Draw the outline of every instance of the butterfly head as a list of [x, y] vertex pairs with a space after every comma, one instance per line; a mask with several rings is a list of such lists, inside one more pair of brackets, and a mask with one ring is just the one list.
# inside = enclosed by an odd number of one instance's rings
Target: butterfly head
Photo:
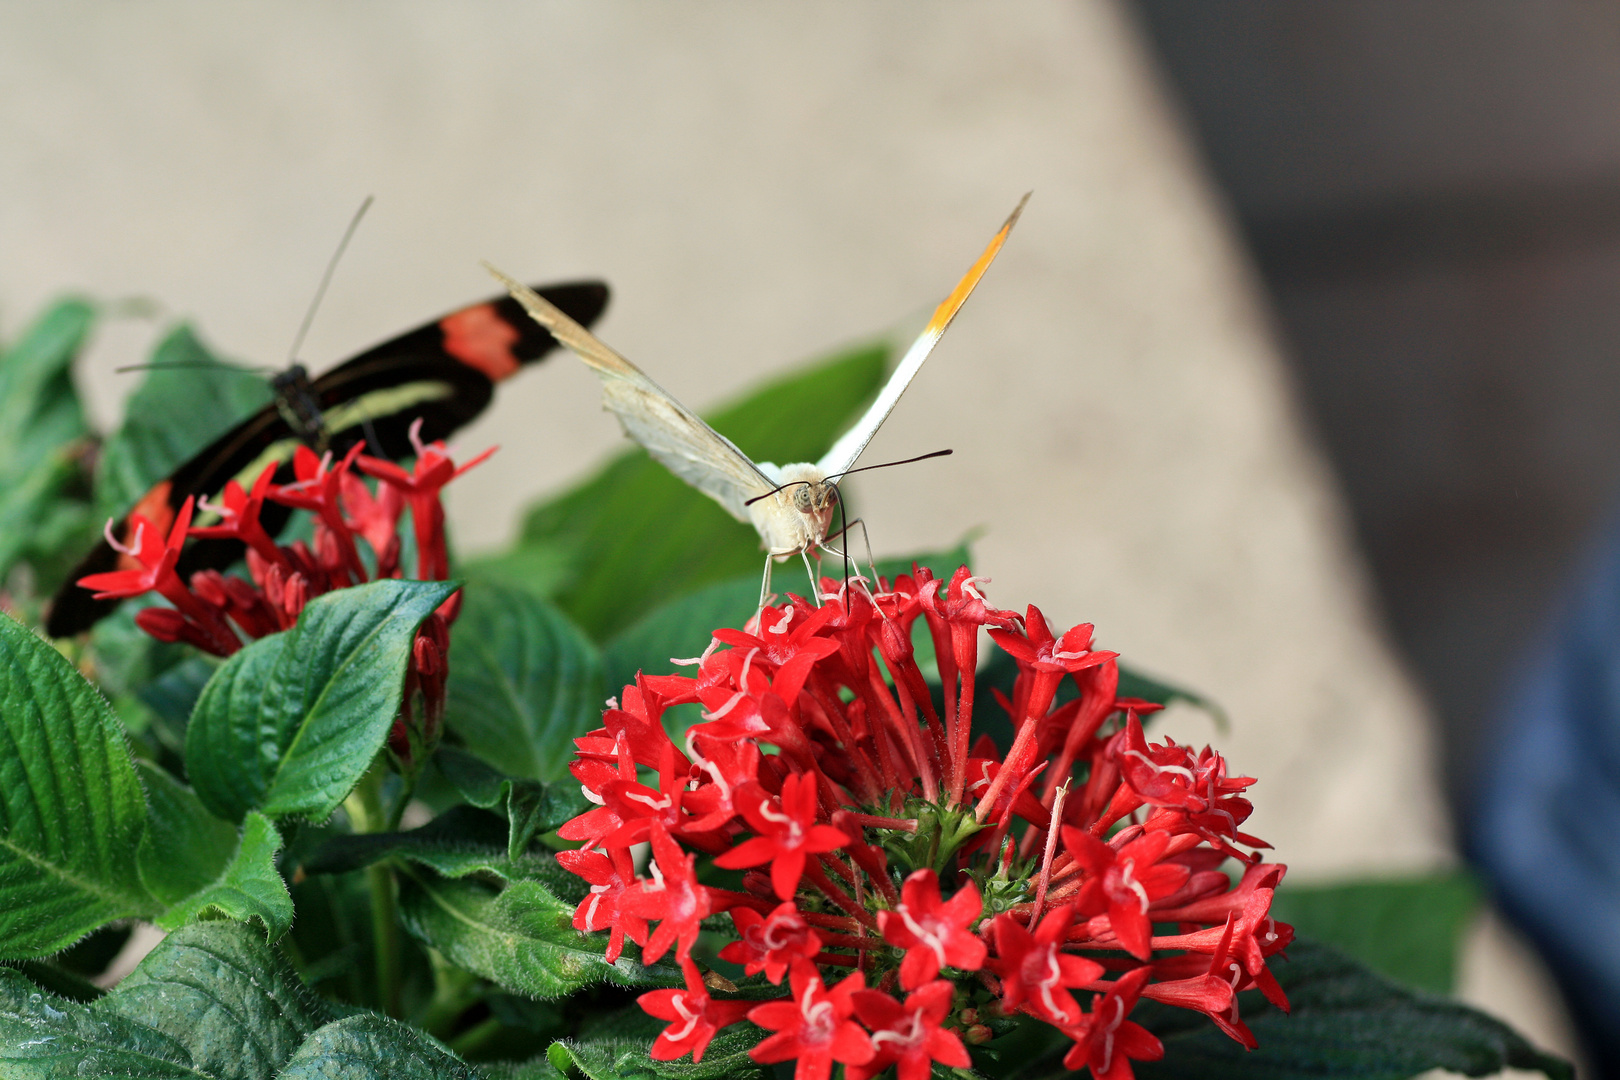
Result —
[[771, 493], [751, 502], [749, 511], [766, 544], [772, 551], [780, 553], [805, 550], [818, 545], [827, 535], [840, 497], [835, 483], [827, 479], [823, 470], [811, 463], [782, 466], [778, 474], [778, 487]]

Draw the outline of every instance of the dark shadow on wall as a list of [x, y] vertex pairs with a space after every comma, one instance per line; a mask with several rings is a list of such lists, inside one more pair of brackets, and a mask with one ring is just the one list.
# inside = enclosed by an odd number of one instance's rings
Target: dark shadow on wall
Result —
[[[1560, 608], [1592, 589], [1575, 578], [1601, 526], [1620, 504], [1620, 3], [1576, 0], [1292, 0], [1135, 0], [1134, 9], [1267, 285], [1301, 393], [1343, 484], [1378, 585], [1388, 626], [1439, 715], [1448, 792], [1461, 817], [1495, 797], [1477, 777], [1504, 725], [1521, 718], [1505, 703], [1510, 686], [1522, 683]], [[1578, 1009], [1600, 1074], [1620, 1076], [1620, 1045], [1597, 1030], [1580, 997], [1604, 982], [1560, 962], [1555, 948], [1548, 954]], [[1535, 916], [1508, 902], [1507, 909], [1546, 946]]]

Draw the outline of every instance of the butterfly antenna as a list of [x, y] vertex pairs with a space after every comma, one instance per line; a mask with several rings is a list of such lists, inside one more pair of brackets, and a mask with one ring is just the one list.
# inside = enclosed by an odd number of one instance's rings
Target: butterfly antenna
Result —
[[374, 196], [368, 195], [353, 216], [338, 245], [326, 267], [317, 290], [294, 340], [288, 356], [288, 365], [295, 362], [332, 278], [336, 267], [365, 214], [374, 201]]
[[912, 463], [933, 458], [951, 455], [954, 450], [947, 448], [905, 459], [849, 469], [826, 477], [825, 481], [831, 481], [841, 477], [860, 472]]

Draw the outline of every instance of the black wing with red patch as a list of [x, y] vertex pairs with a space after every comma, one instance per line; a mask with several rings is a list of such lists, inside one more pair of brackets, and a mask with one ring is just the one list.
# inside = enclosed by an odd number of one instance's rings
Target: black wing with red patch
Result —
[[[374, 347], [329, 370], [303, 388], [321, 409], [323, 446], [340, 456], [357, 442], [368, 441], [373, 455], [396, 459], [411, 456], [410, 426], [420, 418], [423, 441], [443, 440], [481, 413], [493, 396], [493, 385], [547, 354], [557, 343], [509, 297], [498, 297], [459, 310]], [[294, 429], [279, 404], [271, 404], [238, 424], [150, 489], [112, 530], [124, 545], [131, 541], [130, 514], [138, 513], [166, 533], [187, 497], [215, 496], [228, 481], [251, 469], [256, 474], [269, 460], [290, 460], [290, 447], [311, 437]], [[121, 554], [104, 539], [78, 564], [53, 599], [45, 630], [54, 637], [68, 636], [86, 630], [118, 606], [118, 601], [97, 601], [75, 582], [84, 575], [120, 569]], [[606, 307], [610, 290], [601, 282], [583, 282], [537, 287], [537, 291], [584, 325], [591, 325]], [[182, 576], [207, 568], [223, 569], [243, 556], [242, 544], [231, 540], [197, 540], [188, 545], [177, 567]], [[267, 503], [260, 521], [273, 533], [286, 523], [287, 511]]]

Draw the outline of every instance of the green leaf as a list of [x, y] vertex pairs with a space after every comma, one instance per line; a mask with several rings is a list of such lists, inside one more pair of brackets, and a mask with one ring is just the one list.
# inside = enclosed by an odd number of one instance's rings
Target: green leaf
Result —
[[148, 821], [138, 849], [138, 866], [145, 888], [159, 901], [170, 906], [210, 885], [238, 848], [239, 829], [208, 812], [194, 792], [155, 765], [143, 761], [137, 765], [147, 798]]
[[563, 902], [537, 881], [519, 881], [498, 892], [472, 879], [447, 880], [419, 872], [400, 876], [400, 918], [407, 931], [459, 967], [489, 979], [515, 992], [539, 999], [557, 998], [605, 981], [626, 986], [681, 986], [679, 971], [666, 963], [647, 968], [626, 955], [610, 966], [605, 959], [606, 935], [580, 933], [572, 928], [573, 905]]
[[183, 366], [152, 368], [126, 403], [124, 424], [103, 445], [95, 483], [97, 520], [124, 514], [155, 482], [161, 480], [244, 417], [269, 403], [273, 396], [266, 379], [256, 371], [224, 363], [199, 341], [189, 326], [179, 325], [154, 349], [152, 363]]
[[1462, 938], [1478, 903], [1478, 890], [1467, 874], [1456, 873], [1415, 878], [1322, 885], [1297, 885], [1289, 881], [1277, 892], [1270, 914], [1294, 926], [1300, 934], [1338, 948], [1380, 974], [1417, 988], [1441, 994], [1451, 992]]
[[[684, 484], [638, 448], [614, 459], [591, 479], [528, 512], [516, 550], [490, 568], [507, 581], [526, 564], [542, 578], [526, 586], [549, 585], [560, 606], [597, 641], [612, 636], [653, 606], [704, 585], [764, 567], [758, 536], [749, 525], [737, 522], [705, 496]], [[707, 415], [711, 424], [755, 459], [786, 463], [818, 459], [881, 385], [890, 348], [885, 344], [862, 347], [764, 385], [736, 404]], [[477, 578], [480, 565], [472, 564], [467, 573]], [[526, 555], [536, 548], [547, 555]]]
[[531, 879], [555, 882], [566, 881], [566, 873], [548, 852], [507, 853], [508, 826], [499, 816], [477, 808], [463, 805], [450, 808], [425, 826], [404, 832], [339, 835], [327, 839], [301, 865], [306, 874], [337, 874], [359, 869], [389, 858], [405, 858], [427, 867], [444, 877], [455, 878], [482, 873], [508, 881]]
[[560, 1072], [582, 1074], [592, 1080], [627, 1080], [654, 1076], [663, 1080], [726, 1080], [730, 1078], [767, 1077], [773, 1070], [754, 1061], [748, 1054], [768, 1033], [747, 1021], [722, 1029], [709, 1044], [701, 1062], [695, 1063], [687, 1055], [672, 1061], [655, 1061], [648, 1052], [655, 1038], [668, 1022], [649, 1016], [636, 1005], [614, 1013], [588, 1019], [577, 1038], [553, 1043], [547, 1057]]
[[187, 1050], [178, 1042], [144, 1024], [43, 992], [16, 970], [0, 967], [0, 1075], [35, 1080], [80, 1080], [86, 1076], [126, 1078], [130, 1080], [209, 1080], [209, 1075], [194, 1068]]
[[237, 923], [211, 922], [184, 927], [167, 936], [112, 993], [94, 1004], [97, 1015], [120, 1017], [153, 1028], [186, 1049], [196, 1069], [218, 1080], [270, 1080], [308, 1037], [332, 1018], [328, 1007], [306, 989], [284, 959], [255, 932]]
[[210, 911], [240, 921], [258, 918], [273, 941], [289, 928], [293, 915], [292, 900], [274, 862], [282, 840], [274, 826], [259, 813], [250, 811], [241, 829], [211, 815], [195, 794], [157, 767], [141, 762], [141, 770], [148, 794], [149, 821], [139, 849], [139, 869], [147, 889], [170, 908], [155, 920], [164, 929], [175, 929]]
[[548, 1056], [542, 1055], [526, 1061], [516, 1062], [512, 1061], [480, 1062], [479, 1071], [486, 1080], [565, 1080], [566, 1075], [555, 1067]]
[[90, 303], [80, 298], [68, 298], [57, 302], [34, 322], [17, 341], [0, 353], [0, 476], [9, 482], [26, 474], [65, 443], [89, 433], [71, 376], [71, 368], [94, 323], [95, 313]]
[[[632, 683], [638, 670], [653, 674], [669, 673], [672, 659], [698, 657], [707, 647], [713, 630], [724, 627], [740, 628], [756, 612], [761, 578], [757, 570], [705, 588], [656, 608], [611, 640], [602, 653], [610, 689]], [[970, 562], [970, 554], [965, 545], [943, 552], [877, 561], [877, 574], [891, 580], [899, 574], [911, 574], [914, 564], [928, 567], [936, 576], [948, 577], [957, 567]], [[927, 672], [932, 653], [931, 640], [919, 620], [917, 639], [919, 662]], [[803, 594], [809, 588], [807, 581], [792, 587], [778, 580], [777, 584]], [[841, 574], [841, 568], [828, 568], [830, 574]]]
[[1327, 946], [1296, 940], [1286, 961], [1272, 968], [1291, 1001], [1291, 1016], [1269, 1007], [1254, 991], [1240, 996], [1240, 1014], [1259, 1040], [1260, 1048], [1250, 1054], [1197, 1014], [1144, 1001], [1132, 1018], [1158, 1033], [1166, 1045], [1162, 1062], [1131, 1063], [1142, 1080], [1196, 1076], [1203, 1080], [1297, 1080], [1308, 1077], [1354, 1077], [1360, 1080], [1402, 1080], [1436, 1068], [1471, 1076], [1490, 1075], [1508, 1067], [1540, 1071], [1555, 1080], [1573, 1080], [1570, 1064], [1541, 1052], [1501, 1022], [1457, 1002], [1412, 991], [1390, 983]]
[[[50, 558], [55, 543], [65, 541], [89, 522], [88, 508], [64, 497], [69, 487], [79, 478], [80, 468], [70, 457], [74, 442], [89, 434], [83, 410], [71, 377], [71, 368], [91, 329], [95, 315], [92, 305], [80, 298], [60, 300], [28, 328], [17, 342], [0, 354], [0, 580], [19, 559]], [[47, 590], [56, 583], [41, 582]]]
[[275, 857], [281, 846], [282, 839], [274, 824], [258, 811], [249, 811], [244, 821], [238, 848], [216, 879], [163, 914], [156, 922], [163, 929], [174, 929], [213, 911], [237, 921], [259, 920], [270, 941], [277, 940], [289, 929], [294, 916], [293, 902], [275, 864]]
[[655, 1077], [667, 1080], [724, 1080], [728, 1078], [767, 1077], [771, 1072], [748, 1057], [748, 1050], [758, 1045], [766, 1033], [745, 1022], [722, 1030], [711, 1042], [700, 1063], [693, 1063], [689, 1056], [673, 1061], [658, 1061], [651, 1058], [648, 1049], [665, 1022], [657, 1021], [650, 1034], [643, 1036], [614, 1035], [592, 1040], [567, 1040], [554, 1043], [547, 1053], [550, 1063], [563, 1074], [582, 1074], [590, 1080], [636, 1080]]
[[186, 736], [187, 773], [202, 803], [218, 816], [239, 822], [251, 808], [275, 818], [303, 817], [318, 821], [329, 816], [353, 788], [383, 744], [402, 700], [404, 675], [417, 628], [457, 587], [456, 583], [385, 580], [328, 593], [309, 602], [292, 630], [256, 641], [235, 655], [217, 671], [201, 693]]
[[445, 726], [459, 735], [469, 750], [518, 776], [547, 782], [565, 779], [573, 753], [572, 739], [597, 726], [605, 693], [596, 649], [551, 603], [518, 590], [491, 585], [469, 587], [463, 609], [452, 631]]
[[278, 1075], [278, 1080], [479, 1080], [478, 1073], [437, 1041], [419, 1030], [377, 1014], [365, 1013], [331, 1023], [312, 1034]]
[[157, 906], [140, 879], [135, 853], [145, 825], [146, 808], [123, 735], [109, 705], [59, 652], [8, 617], [0, 617], [0, 958], [38, 957], [58, 951], [102, 924], [121, 917], [151, 914]]
[[444, 777], [474, 806], [504, 814], [509, 822], [507, 853], [513, 859], [527, 849], [536, 836], [554, 830], [589, 807], [577, 783], [570, 780], [546, 783], [507, 776], [477, 757], [452, 747], [441, 747], [434, 759]]

